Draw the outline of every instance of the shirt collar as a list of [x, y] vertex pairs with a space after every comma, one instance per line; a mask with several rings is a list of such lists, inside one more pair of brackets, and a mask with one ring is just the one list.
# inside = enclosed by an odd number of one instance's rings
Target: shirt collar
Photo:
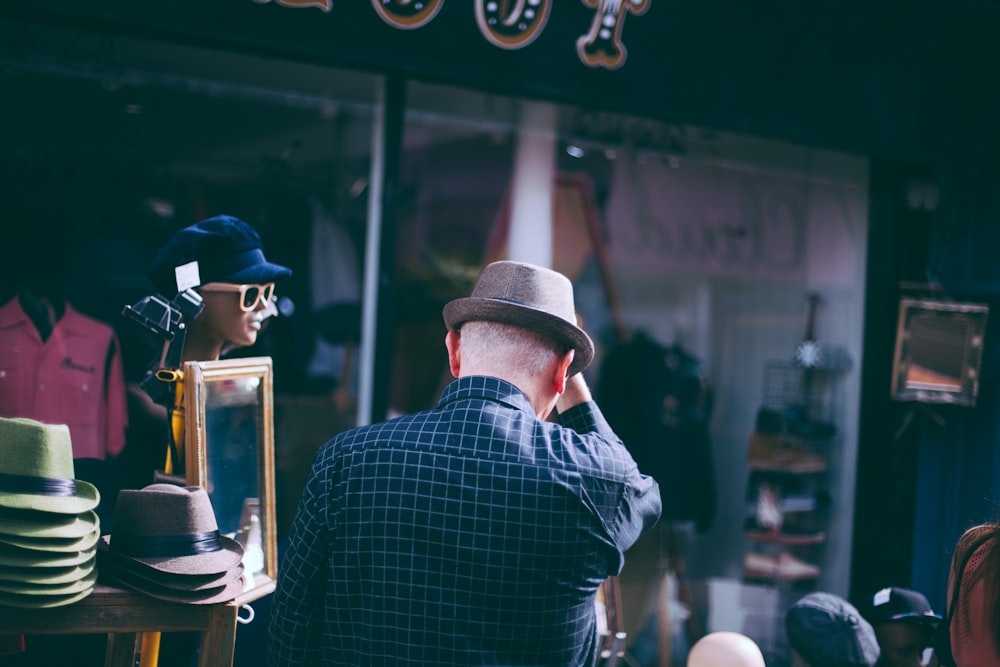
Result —
[[437, 405], [439, 409], [452, 402], [460, 400], [479, 399], [500, 402], [514, 408], [534, 415], [534, 410], [528, 398], [518, 387], [507, 381], [498, 378], [486, 376], [469, 376], [454, 380], [446, 387]]
[[[11, 328], [23, 325], [27, 325], [34, 329], [34, 325], [23, 309], [19, 297], [15, 296], [0, 308], [0, 329]], [[77, 335], [86, 335], [85, 316], [79, 313], [67, 302], [62, 316], [56, 323], [54, 328]]]

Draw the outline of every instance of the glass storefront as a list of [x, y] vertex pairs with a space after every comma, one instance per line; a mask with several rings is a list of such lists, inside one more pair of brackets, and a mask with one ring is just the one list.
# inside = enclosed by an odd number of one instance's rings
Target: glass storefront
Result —
[[[430, 407], [449, 378], [440, 306], [451, 298], [467, 294], [485, 262], [506, 257], [550, 264], [574, 280], [581, 319], [599, 348], [587, 377], [612, 422], [645, 468], [661, 482], [667, 514], [660, 527], [633, 548], [621, 578], [625, 622], [636, 662], [665, 649], [682, 658], [686, 644], [708, 630], [739, 630], [755, 638], [775, 665], [787, 659], [780, 615], [794, 597], [812, 589], [846, 592], [849, 580], [867, 231], [867, 162], [855, 156], [623, 115], [410, 81], [406, 84], [404, 123], [396, 184], [393, 282], [391, 376], [387, 378], [390, 415]], [[0, 278], [4, 303], [15, 295], [27, 263], [61, 262], [71, 304], [114, 327], [121, 338], [127, 378], [135, 382], [154, 359], [119, 315], [122, 307], [150, 293], [144, 272], [154, 252], [174, 230], [220, 212], [244, 218], [261, 232], [268, 257], [293, 269], [295, 275], [278, 289], [280, 315], [247, 355], [270, 355], [274, 359], [279, 538], [288, 524], [306, 468], [321, 442], [356, 423], [365, 347], [362, 331], [367, 238], [373, 201], [373, 148], [382, 129], [381, 76], [254, 55], [14, 22], [3, 27], [0, 75], [8, 120], [0, 131], [0, 172], [5, 184], [3, 245], [11, 258]]]

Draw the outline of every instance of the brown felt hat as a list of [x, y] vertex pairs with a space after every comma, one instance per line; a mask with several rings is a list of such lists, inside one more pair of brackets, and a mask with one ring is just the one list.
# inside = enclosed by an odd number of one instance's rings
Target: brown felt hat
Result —
[[0, 460], [0, 507], [18, 510], [32, 510], [58, 514], [80, 514], [94, 509], [100, 501], [98, 490], [90, 483], [74, 479], [73, 455], [69, 428], [65, 425], [47, 424], [27, 418], [0, 418], [0, 447], [4, 453]]
[[173, 574], [205, 575], [226, 572], [240, 565], [244, 554], [243, 547], [236, 541], [220, 534], [212, 505], [205, 489], [196, 486], [182, 487], [171, 484], [153, 484], [141, 489], [124, 489], [119, 492], [116, 503], [112, 534], [102, 536], [96, 546], [102, 557], [101, 567], [113, 567], [116, 560], [120, 559], [147, 566], [149, 570]]
[[589, 336], [577, 326], [572, 283], [563, 275], [553, 270], [527, 263], [511, 261], [497, 261], [486, 266], [475, 286], [471, 296], [450, 301], [444, 306], [443, 315], [447, 328], [455, 331], [468, 321], [489, 321], [524, 328], [546, 336], [576, 351], [569, 371], [570, 376], [579, 372], [590, 364], [594, 355], [594, 345]]
[[241, 575], [229, 580], [217, 587], [192, 591], [158, 585], [145, 579], [137, 578], [121, 568], [110, 571], [106, 568], [100, 570], [100, 577], [101, 581], [113, 586], [127, 588], [165, 601], [189, 604], [211, 604], [233, 600], [237, 596], [244, 591], [246, 584], [245, 579]]

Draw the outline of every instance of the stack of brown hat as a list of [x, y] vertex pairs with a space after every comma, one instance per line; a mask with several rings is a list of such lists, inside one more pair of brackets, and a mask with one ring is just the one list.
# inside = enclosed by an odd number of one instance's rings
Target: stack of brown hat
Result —
[[28, 608], [44, 608], [65, 605], [81, 600], [92, 592], [97, 579], [95, 551], [100, 532], [98, 515], [93, 511], [100, 501], [98, 490], [87, 482], [75, 479], [69, 428], [65, 425], [52, 425], [25, 418], [0, 418], [0, 604]]
[[242, 561], [244, 550], [238, 542], [220, 534], [209, 497], [202, 487], [185, 487], [158, 483], [136, 490], [123, 489], [117, 497], [112, 534], [102, 536], [97, 546], [102, 582], [131, 589], [167, 601], [198, 604], [209, 604], [231, 600], [244, 590], [245, 584]]

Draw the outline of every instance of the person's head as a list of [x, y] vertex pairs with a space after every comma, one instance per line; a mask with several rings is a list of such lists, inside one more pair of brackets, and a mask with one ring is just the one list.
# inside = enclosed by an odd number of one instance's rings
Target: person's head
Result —
[[547, 414], [565, 387], [566, 378], [585, 369], [593, 358], [594, 348], [590, 337], [577, 326], [572, 284], [565, 276], [549, 269], [522, 262], [500, 261], [489, 264], [483, 271], [471, 295], [448, 302], [442, 311], [448, 333], [446, 337], [451, 371], [457, 377], [472, 375], [489, 375], [509, 380], [527, 393], [539, 415]]
[[1000, 539], [1000, 523], [986, 523], [969, 528], [959, 539], [953, 554], [949, 576], [947, 605], [951, 616], [949, 626], [950, 650], [955, 663], [959, 667], [1000, 664], [1000, 571], [1000, 549], [997, 544]]
[[881, 652], [880, 664], [889, 667], [918, 667], [923, 664], [923, 653], [931, 644], [934, 632], [942, 617], [935, 613], [925, 596], [916, 591], [895, 587], [882, 588], [868, 597], [859, 605], [859, 610], [874, 628]]
[[802, 597], [789, 608], [785, 616], [786, 635], [793, 652], [794, 664], [812, 667], [874, 667], [879, 658], [879, 649], [874, 630], [855, 607], [838, 595], [826, 592], [813, 592]]
[[718, 631], [706, 635], [698, 640], [690, 649], [685, 667], [765, 667], [765, 661], [759, 646], [749, 637], [740, 633], [725, 631]]
[[291, 275], [291, 269], [269, 262], [264, 255], [260, 236], [254, 228], [240, 219], [223, 215], [204, 220], [179, 230], [171, 237], [153, 260], [150, 277], [156, 289], [169, 298], [185, 288], [196, 287], [204, 302], [203, 310], [188, 327], [183, 358], [190, 360], [211, 360], [217, 358], [225, 345], [242, 347], [254, 344], [265, 318], [274, 311], [270, 299], [273, 294], [275, 282]]

